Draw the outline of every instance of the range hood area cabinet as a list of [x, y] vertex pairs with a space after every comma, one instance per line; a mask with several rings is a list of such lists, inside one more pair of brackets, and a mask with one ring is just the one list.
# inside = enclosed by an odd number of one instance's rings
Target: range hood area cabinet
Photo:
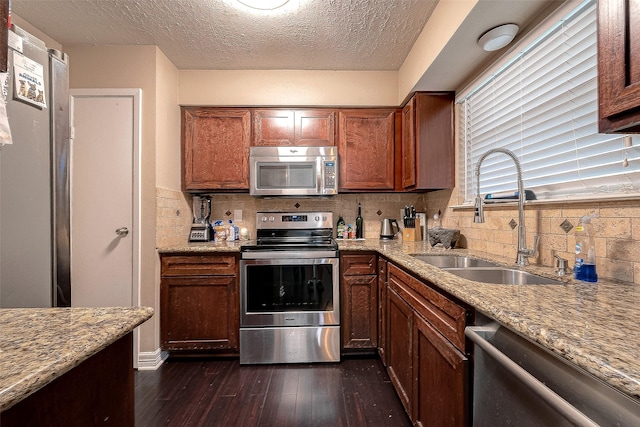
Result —
[[451, 188], [455, 185], [454, 106], [454, 92], [443, 92], [441, 93], [416, 93], [405, 106], [402, 111], [402, 191], [421, 191]]
[[253, 129], [252, 146], [336, 146], [336, 111], [332, 109], [282, 109], [271, 108], [253, 110]]
[[640, 3], [636, 1], [629, 2], [624, 0], [598, 1], [598, 86], [599, 108], [599, 133], [640, 133]]
[[251, 128], [251, 111], [247, 109], [196, 107], [182, 107], [182, 168], [183, 190], [190, 192], [223, 191], [238, 191], [249, 192], [249, 152]]

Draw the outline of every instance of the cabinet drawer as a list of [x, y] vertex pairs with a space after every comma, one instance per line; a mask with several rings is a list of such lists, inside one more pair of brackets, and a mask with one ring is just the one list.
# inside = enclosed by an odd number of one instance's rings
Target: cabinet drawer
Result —
[[464, 352], [465, 346], [464, 329], [466, 325], [466, 309], [462, 307], [421, 281], [404, 272], [394, 265], [388, 264], [388, 278], [389, 286], [394, 290], [411, 305], [413, 309], [428, 321], [444, 336], [460, 350]]
[[216, 275], [236, 275], [236, 259], [235, 255], [190, 255], [161, 255], [161, 276], [174, 276], [197, 275], [201, 276]]
[[358, 254], [356, 255], [343, 255], [341, 258], [341, 269], [343, 275], [377, 275], [377, 259], [376, 254]]

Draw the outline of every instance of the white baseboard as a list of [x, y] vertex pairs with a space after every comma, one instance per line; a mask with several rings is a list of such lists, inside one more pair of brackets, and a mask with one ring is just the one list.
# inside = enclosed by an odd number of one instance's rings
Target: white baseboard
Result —
[[158, 349], [152, 352], [140, 352], [138, 356], [138, 370], [155, 370], [159, 368], [162, 364], [168, 357], [168, 352], [162, 352], [160, 348]]

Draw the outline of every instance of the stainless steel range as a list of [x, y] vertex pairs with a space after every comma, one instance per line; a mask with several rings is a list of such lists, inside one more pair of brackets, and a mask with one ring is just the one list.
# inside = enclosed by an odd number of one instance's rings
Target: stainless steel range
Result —
[[240, 277], [240, 364], [333, 362], [340, 360], [339, 283], [339, 261], [337, 244], [333, 238], [333, 215], [329, 212], [288, 213], [284, 212], [263, 212], [256, 215], [257, 240], [255, 244], [241, 246]]

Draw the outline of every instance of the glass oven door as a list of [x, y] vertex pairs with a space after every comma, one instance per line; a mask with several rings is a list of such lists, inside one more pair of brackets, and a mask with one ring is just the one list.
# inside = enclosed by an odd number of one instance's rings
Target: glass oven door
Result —
[[252, 259], [240, 261], [240, 293], [241, 327], [274, 326], [302, 326], [339, 325], [339, 258], [306, 258], [304, 259]]

